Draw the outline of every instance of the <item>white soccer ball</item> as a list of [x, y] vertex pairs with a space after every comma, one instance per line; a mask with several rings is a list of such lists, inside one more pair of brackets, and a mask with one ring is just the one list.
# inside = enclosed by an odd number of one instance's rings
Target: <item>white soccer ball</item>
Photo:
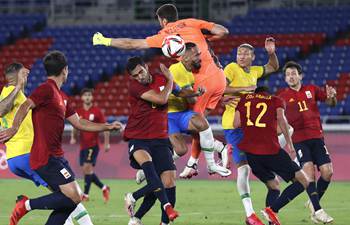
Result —
[[171, 35], [164, 38], [162, 46], [162, 51], [165, 56], [171, 58], [177, 58], [183, 55], [186, 49], [185, 44], [185, 42], [180, 36], [176, 35]]

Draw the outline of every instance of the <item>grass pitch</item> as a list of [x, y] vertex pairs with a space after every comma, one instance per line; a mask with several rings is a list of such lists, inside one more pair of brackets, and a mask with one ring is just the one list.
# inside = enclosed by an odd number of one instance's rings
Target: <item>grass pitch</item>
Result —
[[[177, 198], [176, 209], [180, 212], [181, 216], [175, 221], [174, 225], [243, 225], [245, 217], [242, 205], [236, 189], [235, 182], [226, 180], [218, 181], [196, 180], [177, 181]], [[92, 186], [90, 193], [90, 201], [84, 204], [88, 210], [95, 225], [127, 225], [128, 217], [123, 208], [124, 201], [123, 200], [124, 193], [132, 191], [138, 188], [134, 181], [130, 180], [105, 180], [103, 181], [111, 187], [111, 199], [109, 203], [104, 204], [102, 198], [102, 193], [96, 186]], [[13, 207], [17, 195], [21, 194], [25, 194], [31, 197], [38, 197], [49, 192], [43, 188], [36, 188], [31, 182], [24, 180], [12, 180], [2, 179], [0, 182], [0, 225], [7, 225], [9, 220], [9, 215]], [[349, 191], [350, 183], [346, 182], [333, 182], [321, 202], [324, 208], [335, 220], [333, 224], [342, 225], [346, 225], [350, 224], [350, 196]], [[309, 210], [304, 208], [304, 204], [307, 198], [305, 192], [279, 212], [280, 219], [283, 225], [300, 225], [313, 224], [309, 218]], [[260, 211], [264, 206], [266, 190], [264, 185], [259, 182], [251, 182], [252, 198], [255, 210], [261, 218]], [[19, 225], [39, 225], [44, 224], [50, 212], [37, 210], [29, 213], [20, 221]], [[160, 212], [159, 205], [156, 205], [146, 216], [143, 220], [145, 225], [158, 225], [160, 221]]]

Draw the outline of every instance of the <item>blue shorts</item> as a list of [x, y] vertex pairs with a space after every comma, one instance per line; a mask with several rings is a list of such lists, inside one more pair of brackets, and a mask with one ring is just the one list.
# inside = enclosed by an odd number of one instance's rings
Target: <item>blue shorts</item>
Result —
[[83, 166], [84, 163], [92, 163], [93, 166], [97, 165], [96, 164], [97, 159], [99, 151], [99, 148], [97, 144], [96, 146], [84, 149], [83, 148], [80, 152], [80, 166]]
[[47, 182], [48, 186], [50, 187], [52, 191], [59, 191], [60, 189], [59, 185], [62, 185], [70, 183], [74, 181], [75, 181], [75, 175], [70, 166], [69, 165], [68, 161], [63, 157], [58, 157], [50, 156], [47, 164], [35, 170], [43, 180]]
[[132, 168], [137, 169], [141, 169], [141, 167], [133, 157], [134, 152], [142, 149], [148, 152], [152, 158], [152, 161], [155, 167], [157, 174], [160, 175], [165, 171], [171, 171], [176, 170], [176, 166], [172, 157], [173, 152], [172, 147], [170, 141], [167, 137], [166, 139], [129, 139], [129, 154], [130, 164]]
[[187, 111], [168, 113], [168, 134], [170, 135], [176, 133], [187, 133], [188, 131], [189, 122], [196, 113], [195, 112], [190, 110], [185, 110]]
[[233, 150], [232, 153], [232, 157], [235, 164], [238, 164], [242, 162], [243, 161], [247, 161], [247, 158], [245, 153], [238, 148], [238, 145], [240, 141], [241, 141], [243, 137], [243, 133], [241, 128], [237, 128], [235, 129], [228, 129], [224, 130], [225, 139], [227, 143], [231, 145]]
[[40, 186], [41, 185], [45, 187], [49, 186], [48, 185], [37, 173], [30, 168], [29, 160], [30, 158], [30, 153], [14, 157], [7, 160], [8, 162], [9, 167], [10, 171], [20, 177], [27, 179], [28, 179], [34, 182], [36, 186]]

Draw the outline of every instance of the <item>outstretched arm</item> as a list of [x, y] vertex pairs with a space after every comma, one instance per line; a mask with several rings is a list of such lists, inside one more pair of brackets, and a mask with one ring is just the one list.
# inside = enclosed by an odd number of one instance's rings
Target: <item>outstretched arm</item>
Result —
[[0, 142], [5, 142], [13, 137], [17, 132], [21, 124], [26, 116], [30, 110], [31, 109], [35, 107], [35, 106], [34, 102], [30, 99], [28, 98], [19, 108], [15, 116], [12, 127], [7, 129], [0, 132]]
[[97, 123], [91, 122], [87, 120], [80, 118], [77, 113], [76, 113], [66, 119], [73, 125], [73, 127], [79, 130], [93, 132], [98, 132], [114, 130], [118, 130], [122, 129], [122, 125], [120, 122], [116, 121], [111, 124], [105, 123]]
[[225, 27], [219, 24], [214, 24], [213, 28], [210, 31], [210, 33], [214, 36], [209, 37], [208, 40], [211, 41], [219, 39], [225, 36], [225, 35], [229, 34], [229, 30]]
[[108, 38], [104, 37], [101, 33], [98, 32], [94, 34], [93, 39], [93, 45], [102, 45], [109, 46], [117, 48], [126, 49], [145, 49], [149, 48], [148, 43], [147, 45], [146, 39], [141, 39], [121, 38]]
[[265, 66], [264, 64], [264, 76], [272, 73], [277, 71], [279, 68], [279, 63], [278, 58], [276, 54], [275, 40], [271, 37], [265, 40], [265, 48], [268, 54], [269, 58], [268, 62]]
[[326, 104], [333, 107], [336, 106], [337, 102], [337, 97], [336, 99], [337, 92], [336, 94], [336, 89], [330, 86], [326, 85], [326, 91], [327, 95]]

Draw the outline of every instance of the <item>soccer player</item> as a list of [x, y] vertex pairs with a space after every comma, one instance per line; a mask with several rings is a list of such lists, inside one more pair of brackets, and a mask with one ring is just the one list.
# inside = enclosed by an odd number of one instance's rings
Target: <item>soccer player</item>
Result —
[[[167, 109], [167, 104], [169, 96], [173, 89], [173, 77], [167, 68], [163, 64], [159, 65], [163, 75], [151, 75], [148, 70], [148, 66], [143, 61], [140, 57], [133, 57], [128, 60], [126, 68], [131, 78], [129, 89], [131, 111], [127, 123], [124, 134], [124, 139], [129, 142], [129, 157], [131, 167], [143, 170], [146, 178], [147, 184], [136, 192], [125, 194], [125, 206], [130, 217], [129, 225], [138, 225], [142, 224], [141, 219], [153, 205], [156, 199], [160, 200], [162, 211], [162, 223], [167, 224], [179, 215], [174, 209], [176, 197], [176, 188], [175, 184], [176, 168], [172, 156], [172, 147], [168, 138]], [[144, 196], [144, 200], [136, 213], [134, 213], [134, 209], [136, 201]]]
[[[169, 136], [176, 154], [176, 158], [177, 158], [187, 153], [187, 145], [182, 134], [183, 133], [189, 133], [193, 135], [199, 135], [201, 148], [203, 149], [208, 166], [208, 171], [210, 174], [215, 173], [225, 177], [231, 174], [230, 170], [225, 168], [228, 163], [228, 148], [221, 142], [214, 139], [212, 131], [207, 121], [204, 116], [189, 109], [189, 104], [194, 104], [198, 98], [194, 97], [182, 97], [171, 94], [169, 98], [168, 107], [168, 118]], [[193, 88], [194, 78], [192, 72], [201, 68], [202, 63], [200, 58], [201, 52], [195, 43], [189, 42], [186, 45], [186, 50], [179, 63], [171, 65], [169, 69], [174, 77], [174, 81], [181, 89], [182, 92], [193, 92]], [[180, 175], [181, 178], [191, 178], [192, 176], [197, 174], [197, 164], [195, 163], [191, 165], [188, 165]], [[215, 163], [214, 159], [213, 150], [222, 153], [223, 167], [220, 166]]]
[[[307, 192], [310, 199], [307, 204], [311, 211], [311, 219], [316, 222], [322, 222], [317, 216], [321, 208], [317, 201], [321, 199], [328, 187], [333, 173], [333, 169], [329, 153], [324, 142], [324, 138], [320, 119], [320, 115], [317, 104], [318, 100], [331, 106], [335, 106], [337, 102], [336, 97], [336, 90], [332, 87], [326, 85], [326, 91], [315, 85], [306, 85], [302, 84], [303, 75], [302, 67], [296, 62], [290, 61], [285, 64], [283, 71], [285, 75], [285, 80], [289, 87], [281, 91], [279, 95], [286, 103], [286, 115], [289, 122], [294, 128], [294, 133], [292, 137], [298, 160], [310, 180], [310, 186]], [[315, 180], [315, 164], [321, 174], [316, 185]], [[330, 216], [326, 222], [333, 220]]]
[[[29, 112], [21, 125], [17, 134], [5, 143], [7, 155], [7, 159], [10, 171], [20, 177], [31, 180], [37, 186], [41, 185], [45, 187], [48, 187], [47, 183], [34, 171], [31, 169], [29, 164], [30, 152], [33, 141], [33, 135], [34, 135], [31, 112]], [[1, 125], [4, 129], [12, 126], [14, 117], [19, 107], [26, 99], [24, 92], [24, 88], [26, 84], [29, 70], [19, 63], [13, 63], [6, 67], [4, 74], [8, 83], [3, 89], [1, 93], [0, 98], [5, 100], [0, 101], [0, 107], [2, 111]], [[66, 225], [73, 224], [70, 218], [74, 218], [79, 224], [88, 225], [92, 225], [91, 219], [87, 211], [83, 205], [79, 204], [66, 221]], [[13, 92], [17, 92], [14, 99], [12, 96]]]
[[[159, 23], [162, 28], [158, 34], [142, 39], [118, 38], [106, 38], [100, 33], [95, 33], [93, 37], [93, 45], [102, 45], [125, 49], [136, 49], [161, 48], [164, 38], [170, 35], [179, 35], [183, 38], [185, 42], [191, 42], [197, 45], [201, 53], [200, 57], [202, 64], [200, 69], [193, 71], [195, 80], [194, 85], [194, 90], [196, 90], [200, 87], [204, 87], [206, 91], [203, 95], [198, 98], [194, 106], [193, 110], [198, 113], [206, 116], [214, 109], [221, 98], [224, 92], [226, 84], [225, 77], [223, 71], [216, 63], [210, 52], [210, 50], [202, 30], [207, 30], [211, 36], [209, 40], [218, 39], [228, 34], [230, 32], [224, 26], [214, 23], [191, 18], [179, 20], [177, 8], [172, 4], [164, 4], [157, 9], [156, 13]], [[201, 150], [199, 138], [193, 138], [191, 155], [194, 157], [190, 164], [191, 165], [197, 162]], [[191, 171], [189, 168], [187, 171]]]
[[[241, 127], [243, 132], [243, 138], [238, 145], [239, 149], [246, 154], [247, 161], [252, 170], [253, 174], [263, 182], [268, 187], [268, 193], [266, 199], [267, 207], [262, 211], [267, 220], [274, 225], [279, 225], [281, 224], [277, 216], [278, 211], [306, 189], [308, 185], [307, 177], [299, 167], [280, 146], [278, 142], [277, 131], [277, 126], [279, 126], [287, 142], [287, 148], [293, 150], [292, 140], [288, 128], [288, 124], [284, 114], [285, 107], [282, 99], [262, 92], [242, 95], [235, 111], [234, 126], [236, 128]], [[276, 174], [283, 178], [287, 182], [291, 181], [294, 182], [290, 185], [279, 196], [279, 182], [277, 181]], [[260, 222], [253, 223], [246, 224], [264, 224]]]
[[[82, 198], [83, 201], [89, 201], [89, 193], [90, 187], [92, 182], [99, 187], [102, 191], [103, 197], [106, 204], [109, 199], [110, 188], [102, 183], [98, 177], [94, 172], [94, 167], [95, 167], [99, 151], [99, 132], [88, 132], [80, 131], [80, 165], [82, 168], [84, 175], [84, 192]], [[80, 118], [93, 122], [98, 123], [105, 123], [106, 121], [104, 115], [98, 107], [93, 106], [93, 90], [88, 88], [84, 88], [81, 92], [81, 98], [83, 102], [83, 106], [77, 109], [77, 113]], [[105, 131], [104, 134], [104, 148], [105, 152], [108, 152], [110, 148], [109, 137], [111, 132]], [[76, 144], [75, 134], [77, 130], [73, 128], [71, 135], [71, 139], [70, 144]]]
[[[237, 50], [236, 61], [229, 64], [225, 67], [224, 72], [226, 77], [227, 85], [225, 91], [225, 98], [229, 99], [233, 96], [236, 96], [243, 93], [254, 92], [257, 84], [257, 80], [262, 77], [270, 74], [278, 70], [279, 64], [275, 51], [275, 41], [272, 37], [265, 40], [265, 48], [268, 54], [269, 59], [267, 64], [263, 66], [252, 66], [255, 56], [254, 51], [254, 47], [246, 43], [239, 46]], [[243, 136], [242, 130], [239, 128], [234, 129], [233, 124], [235, 112], [235, 102], [225, 105], [225, 110], [222, 117], [222, 125], [225, 137], [227, 143], [231, 145], [233, 149], [232, 153], [232, 157], [237, 169], [237, 189], [242, 201], [246, 214], [247, 224], [254, 224], [256, 216], [253, 208], [250, 193], [249, 179], [250, 169], [244, 152], [240, 151], [237, 145], [241, 140]]]
[[68, 66], [66, 57], [62, 52], [56, 51], [51, 51], [44, 58], [44, 67], [46, 71], [48, 80], [35, 89], [33, 92], [20, 106], [13, 120], [12, 127], [0, 132], [0, 141], [4, 142], [10, 139], [18, 132], [21, 125], [28, 113], [32, 110], [32, 117], [34, 129], [34, 138], [30, 156], [30, 167], [46, 182], [53, 193], [33, 199], [28, 199], [28, 196], [20, 195], [11, 216], [10, 221], [10, 225], [16, 225], [22, 217], [30, 211], [35, 209], [48, 210], [53, 210], [46, 223], [52, 225], [63, 225], [68, 217], [81, 201], [81, 191], [74, 177], [74, 173], [70, 167], [68, 161], [63, 157], [64, 153], [61, 146], [61, 142], [65, 118], [77, 129], [89, 131], [103, 131], [108, 130], [119, 129], [123, 126], [118, 122], [111, 124], [96, 124], [80, 118], [71, 107], [67, 97], [60, 89], [60, 88], [67, 79], [68, 75]]

